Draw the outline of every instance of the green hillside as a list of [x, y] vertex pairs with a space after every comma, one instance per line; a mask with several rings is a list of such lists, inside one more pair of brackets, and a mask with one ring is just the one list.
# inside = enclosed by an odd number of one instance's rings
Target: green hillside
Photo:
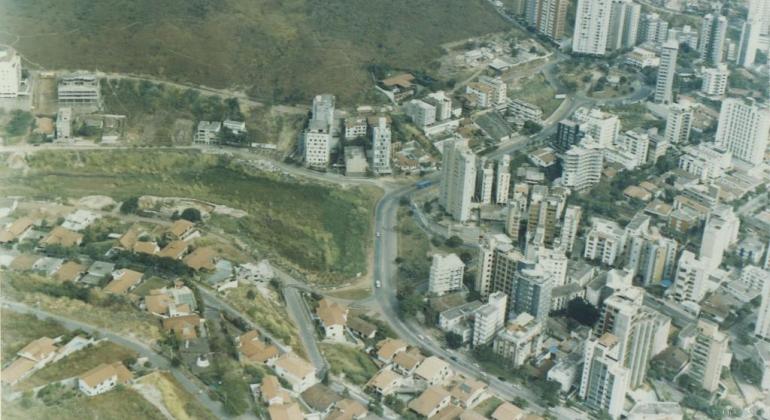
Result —
[[50, 68], [83, 68], [157, 75], [165, 78], [217, 87], [238, 87], [265, 101], [286, 102], [304, 101], [313, 94], [324, 91], [334, 92], [343, 100], [351, 100], [372, 85], [366, 67], [371, 64], [402, 68], [430, 70], [430, 62], [439, 55], [439, 44], [507, 28], [485, 0], [1, 0], [0, 5], [0, 42], [13, 43], [29, 60]]

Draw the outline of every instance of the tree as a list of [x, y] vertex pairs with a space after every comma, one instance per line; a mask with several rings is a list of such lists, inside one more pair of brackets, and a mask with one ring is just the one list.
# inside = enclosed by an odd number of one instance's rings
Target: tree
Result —
[[453, 235], [445, 241], [445, 245], [449, 247], [454, 248], [461, 246], [463, 242], [462, 238], [456, 235]]
[[537, 133], [541, 131], [542, 130], [542, 126], [534, 121], [528, 120], [526, 121], [525, 121], [522, 128], [522, 132], [526, 135], [532, 135]]
[[253, 289], [249, 289], [246, 294], [247, 299], [252, 300], [253, 300], [256, 298], [256, 294], [254, 290]]
[[132, 197], [127, 199], [121, 204], [120, 208], [120, 212], [126, 214], [132, 214], [136, 213], [139, 208], [138, 197]]
[[446, 332], [445, 338], [448, 348], [452, 349], [456, 349], [462, 346], [463, 342], [463, 337], [460, 335], [453, 332]]
[[513, 399], [513, 403], [517, 406], [523, 409], [527, 408], [528, 404], [529, 404], [527, 400], [519, 396], [518, 396]]
[[187, 208], [182, 211], [182, 212], [180, 216], [181, 219], [187, 220], [191, 222], [197, 222], [201, 221], [201, 214], [199, 210], [195, 208]]
[[598, 320], [600, 315], [597, 309], [592, 305], [583, 299], [581, 298], [575, 298], [568, 303], [567, 308], [567, 316], [584, 325], [589, 326], [593, 326]]

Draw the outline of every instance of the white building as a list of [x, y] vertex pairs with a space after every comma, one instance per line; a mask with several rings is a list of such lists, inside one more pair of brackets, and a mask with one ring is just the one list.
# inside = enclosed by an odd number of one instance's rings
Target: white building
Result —
[[575, 241], [577, 237], [578, 230], [582, 213], [582, 207], [575, 205], [568, 205], [564, 213], [560, 234], [560, 247], [566, 254], [570, 254], [573, 250]]
[[495, 204], [504, 204], [508, 203], [511, 178], [510, 167], [510, 155], [505, 154], [497, 161], [495, 184]]
[[732, 153], [726, 150], [720, 148], [715, 143], [701, 143], [696, 146], [688, 146], [684, 148], [684, 152], [680, 157], [678, 164], [679, 168], [691, 174], [698, 176], [702, 183], [711, 183], [717, 180], [727, 172], [732, 169]]
[[321, 94], [315, 96], [312, 103], [312, 117], [314, 120], [323, 122], [328, 128], [330, 132], [335, 124], [334, 116], [336, 99], [334, 95], [330, 94]]
[[574, 28], [572, 49], [574, 53], [603, 56], [606, 52], [610, 26], [611, 0], [578, 0]]
[[421, 100], [413, 99], [406, 103], [403, 107], [405, 113], [418, 127], [424, 127], [432, 124], [436, 122], [437, 111], [436, 107]]
[[704, 68], [701, 69], [702, 80], [701, 93], [707, 96], [716, 98], [724, 96], [728, 86], [728, 80], [730, 72], [726, 64], [720, 62], [716, 67]]
[[578, 192], [587, 191], [600, 182], [603, 166], [604, 152], [599, 143], [595, 142], [592, 137], [586, 136], [579, 144], [572, 147], [562, 155], [562, 184]]
[[770, 281], [765, 281], [762, 290], [760, 307], [758, 313], [758, 318], [755, 327], [755, 336], [764, 340], [770, 342]]
[[20, 87], [22, 79], [22, 73], [21, 58], [12, 47], [2, 47], [0, 50], [0, 98], [16, 98], [19, 94]]
[[378, 124], [372, 128], [372, 168], [375, 173], [380, 174], [388, 174], [392, 173], [390, 164], [391, 154], [391, 129], [387, 122], [387, 118], [381, 116], [378, 120]]
[[721, 146], [732, 153], [735, 158], [754, 165], [761, 164], [764, 160], [768, 142], [768, 135], [770, 131], [770, 111], [767, 107], [758, 105], [752, 100], [746, 100], [733, 98], [723, 100], [716, 136], [716, 142]]
[[478, 163], [476, 193], [477, 191], [477, 201], [481, 204], [488, 204], [492, 203], [494, 183], [495, 179], [494, 166], [492, 162], [486, 162], [485, 159], [480, 159]]
[[494, 292], [489, 295], [488, 302], [477, 310], [475, 314], [472, 345], [475, 347], [488, 343], [504, 325], [506, 314], [506, 306], [508, 297], [505, 293], [499, 292]]
[[611, 4], [610, 24], [607, 45], [607, 51], [612, 51], [632, 47], [636, 44], [638, 33], [641, 9], [641, 6], [629, 0], [613, 0]]
[[[647, 162], [650, 142], [649, 135], [643, 132], [634, 130], [626, 131], [623, 135], [618, 136], [614, 150], [609, 150], [606, 155], [606, 159], [611, 162], [620, 163], [630, 169], [638, 168]], [[619, 160], [615, 156], [623, 156]], [[619, 153], [608, 153], [610, 152], [621, 152]]]
[[685, 249], [679, 258], [673, 284], [670, 295], [676, 302], [683, 303], [687, 302], [698, 303], [703, 299], [707, 290], [708, 273], [707, 260], [702, 258], [698, 258], [691, 252]]
[[429, 103], [435, 107], [435, 119], [439, 122], [449, 120], [452, 116], [452, 102], [451, 97], [447, 95], [444, 91], [437, 91], [426, 96], [425, 101]]
[[198, 124], [194, 139], [194, 142], [200, 144], [208, 144], [217, 143], [219, 139], [219, 135], [222, 126], [221, 122], [215, 121], [205, 121], [201, 120]]
[[311, 120], [308, 127], [303, 134], [303, 144], [305, 164], [310, 167], [325, 168], [328, 164], [330, 159], [331, 147], [331, 135], [328, 127], [321, 121]]
[[706, 14], [703, 18], [699, 42], [699, 50], [701, 59], [713, 65], [719, 64], [724, 61], [726, 40], [729, 27], [727, 18], [721, 15], [716, 17], [712, 14]]
[[654, 98], [655, 102], [667, 104], [671, 103], [673, 99], [673, 89], [679, 46], [677, 42], [672, 40], [663, 44], [661, 48], [661, 58], [657, 76]]
[[575, 113], [573, 117], [575, 121], [579, 122], [581, 130], [586, 135], [591, 137], [602, 147], [610, 147], [615, 143], [620, 131], [620, 122], [617, 116], [608, 112], [604, 112], [597, 108], [588, 109], [584, 108], [580, 108]]
[[82, 375], [78, 378], [78, 389], [88, 396], [96, 396], [111, 390], [120, 384], [125, 384], [129, 382], [133, 379], [133, 375], [125, 367], [121, 362], [116, 362], [112, 364], [102, 364], [94, 368]]
[[77, 72], [70, 74], [64, 75], [59, 79], [57, 87], [57, 97], [59, 105], [68, 106], [78, 106], [85, 105], [99, 107], [101, 102], [101, 96], [99, 80], [94, 74], [83, 72]]
[[429, 278], [429, 293], [434, 294], [439, 296], [454, 291], [461, 290], [463, 286], [463, 278], [465, 265], [462, 261], [455, 253], [446, 255], [434, 254], [432, 260]]
[[756, 53], [759, 48], [760, 38], [760, 34], [762, 23], [759, 16], [748, 16], [743, 25], [740, 41], [738, 48], [737, 64], [747, 68], [752, 67], [756, 58]]
[[699, 255], [700, 258], [705, 258], [710, 262], [709, 269], [716, 269], [721, 264], [726, 249], [737, 241], [740, 224], [740, 220], [733, 211], [732, 207], [728, 205], [720, 205], [713, 210], [709, 215], [704, 228]]
[[666, 42], [668, 35], [668, 29], [669, 25], [667, 21], [661, 18], [658, 13], [651, 12], [649, 13], [644, 13], [641, 18], [638, 40], [639, 43], [649, 43], [653, 44], [657, 47]]
[[448, 142], [444, 145], [442, 169], [442, 178], [440, 187], [439, 204], [457, 221], [464, 222], [470, 219], [471, 213], [471, 202], [474, 195], [476, 179], [476, 157], [468, 147], [466, 139], [456, 139]]
[[491, 95], [491, 105], [502, 105], [506, 103], [508, 99], [507, 96], [507, 85], [505, 81], [498, 77], [480, 76], [477, 82], [488, 87], [492, 90]]
[[629, 370], [622, 365], [620, 361], [618, 338], [608, 332], [600, 337], [589, 339], [585, 344], [583, 370], [578, 395], [585, 403], [590, 408], [601, 411], [605, 411], [613, 418], [619, 418], [622, 412], [629, 381]]
[[518, 367], [524, 364], [526, 360], [539, 354], [542, 348], [543, 342], [543, 324], [536, 321], [534, 317], [527, 313], [521, 313], [502, 330], [495, 338], [493, 342], [493, 351], [498, 355], [511, 362], [514, 367]]
[[670, 145], [679, 144], [688, 144], [693, 118], [693, 112], [691, 107], [687, 105], [683, 105], [676, 103], [669, 105], [664, 137]]
[[637, 214], [626, 227], [626, 269], [638, 277], [645, 286], [656, 284], [665, 279], [672, 280], [675, 270], [678, 245], [675, 240], [663, 237], [657, 228], [650, 225], [650, 217], [645, 214]]
[[278, 376], [286, 380], [291, 385], [291, 389], [295, 392], [300, 393], [319, 382], [315, 375], [315, 368], [308, 362], [293, 353], [285, 353], [273, 362], [273, 368]]
[[718, 324], [712, 322], [704, 319], [699, 319], [697, 326], [697, 333], [692, 347], [690, 353], [690, 363], [688, 372], [691, 378], [698, 382], [703, 389], [709, 392], [716, 392], [719, 387], [719, 382], [723, 367], [729, 367], [731, 358], [729, 351], [729, 339], [728, 335], [720, 331]]
[[584, 258], [591, 260], [596, 260], [606, 265], [614, 265], [619, 259], [622, 254], [625, 244], [625, 233], [616, 222], [609, 220], [594, 217], [592, 220], [592, 230], [587, 234], [584, 254]]
[[57, 112], [55, 128], [56, 128], [56, 140], [67, 140], [71, 139], [72, 135], [71, 129], [72, 127], [72, 109], [69, 107], [61, 107]]

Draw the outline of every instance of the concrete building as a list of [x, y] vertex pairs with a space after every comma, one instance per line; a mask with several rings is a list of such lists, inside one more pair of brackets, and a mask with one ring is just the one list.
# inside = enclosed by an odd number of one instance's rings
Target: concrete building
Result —
[[414, 99], [405, 104], [403, 107], [405, 113], [418, 127], [424, 127], [436, 123], [437, 110], [436, 107], [423, 101]]
[[490, 204], [492, 203], [495, 175], [494, 164], [491, 162], [486, 162], [485, 157], [479, 160], [477, 165], [478, 171], [477, 169], [476, 192], [476, 199], [479, 204]]
[[540, 107], [518, 99], [514, 99], [509, 103], [508, 110], [509, 114], [514, 118], [516, 122], [522, 124], [527, 121], [532, 121], [540, 124], [542, 119], [543, 113]]
[[456, 254], [450, 254], [446, 255], [434, 254], [432, 260], [429, 278], [429, 293], [434, 294], [439, 296], [454, 291], [461, 290], [463, 286], [463, 278], [465, 265]]
[[656, 284], [665, 279], [672, 280], [675, 270], [678, 245], [675, 240], [663, 237], [657, 228], [650, 225], [651, 217], [645, 214], [639, 213], [629, 222], [625, 229], [626, 241], [626, 261], [625, 268], [639, 279], [644, 286]]
[[716, 143], [732, 153], [733, 157], [753, 165], [761, 164], [764, 160], [768, 144], [768, 135], [770, 131], [770, 110], [765, 106], [760, 106], [753, 101], [735, 98], [729, 98], [722, 102], [716, 136]]
[[740, 224], [740, 220], [733, 211], [732, 207], [728, 205], [721, 205], [713, 209], [709, 215], [704, 228], [699, 255], [700, 258], [705, 258], [710, 262], [709, 269], [716, 269], [721, 264], [726, 249], [737, 241]]
[[592, 227], [586, 238], [586, 242], [584, 252], [584, 258], [601, 262], [603, 264], [611, 266], [616, 264], [622, 254], [625, 244], [626, 239], [624, 230], [614, 221], [594, 217], [591, 221]]
[[701, 69], [702, 80], [701, 93], [707, 96], [716, 98], [724, 96], [728, 86], [728, 80], [730, 72], [726, 64], [721, 63], [714, 67]]
[[578, 0], [574, 28], [572, 48], [573, 53], [601, 56], [605, 55], [607, 48], [607, 44], [609, 32], [611, 9], [611, 0]]
[[569, 5], [569, 0], [536, 0], [539, 11], [535, 27], [537, 32], [542, 34], [552, 40], [557, 41], [563, 39], [565, 35], [567, 10]]
[[331, 134], [328, 127], [321, 121], [311, 120], [308, 127], [303, 134], [303, 147], [305, 164], [310, 167], [325, 168], [329, 163], [331, 155]]
[[476, 311], [474, 319], [473, 336], [472, 345], [475, 347], [488, 343], [505, 324], [506, 312], [506, 308], [508, 296], [501, 292], [493, 292], [488, 297], [488, 302]]
[[503, 277], [497, 277], [493, 290], [502, 291], [510, 296], [510, 311], [516, 314], [528, 313], [534, 317], [538, 322], [545, 322], [550, 311], [551, 299], [551, 293], [554, 286], [552, 276], [541, 268], [531, 263], [521, 261], [514, 276], [513, 281], [509, 282]]
[[562, 184], [578, 192], [587, 191], [600, 182], [603, 168], [604, 153], [602, 147], [589, 136], [584, 138], [579, 145], [573, 146], [562, 155]]
[[765, 281], [762, 287], [761, 301], [757, 316], [758, 316], [755, 326], [755, 335], [759, 338], [768, 342], [770, 342], [770, 281]]
[[725, 54], [725, 43], [729, 26], [726, 16], [716, 16], [712, 14], [706, 14], [703, 18], [700, 35], [700, 38], [698, 43], [699, 47], [700, 58], [706, 62], [715, 65], [723, 62]]
[[629, 0], [612, 0], [611, 7], [610, 22], [607, 46], [607, 52], [627, 48], [631, 48], [636, 44], [640, 18], [641, 6]]
[[582, 207], [575, 205], [568, 205], [565, 211], [560, 232], [560, 247], [567, 255], [571, 254], [574, 247], [574, 244], [577, 237], [580, 221], [582, 214]]
[[586, 343], [584, 353], [583, 370], [578, 395], [588, 407], [600, 411], [605, 411], [613, 418], [619, 418], [622, 412], [629, 381], [629, 370], [623, 366], [620, 360], [620, 347], [617, 337], [607, 333], [600, 337], [589, 339]]
[[479, 84], [489, 87], [491, 90], [490, 106], [505, 104], [508, 100], [507, 93], [507, 85], [505, 81], [498, 77], [480, 76], [478, 80]]
[[215, 121], [205, 121], [201, 120], [203, 121], [199, 121], [196, 132], [194, 138], [194, 142], [200, 144], [214, 144], [218, 142], [220, 133], [222, 127], [221, 122]]
[[449, 120], [452, 116], [452, 101], [450, 96], [443, 91], [437, 91], [426, 96], [425, 101], [435, 107], [436, 113], [435, 118], [438, 122]]
[[389, 174], [392, 172], [390, 163], [391, 157], [391, 129], [385, 117], [379, 117], [377, 125], [372, 128], [372, 170], [377, 174]]
[[542, 348], [544, 332], [542, 323], [537, 322], [533, 316], [527, 313], [521, 313], [502, 330], [495, 338], [493, 344], [493, 351], [498, 355], [511, 362], [514, 367], [518, 367], [524, 364], [526, 360], [539, 354]]
[[558, 122], [557, 127], [557, 132], [552, 145], [554, 149], [561, 152], [565, 152], [573, 146], [578, 144], [582, 139], [584, 134], [578, 122], [570, 119], [566, 119]]
[[709, 184], [714, 182], [727, 172], [732, 169], [732, 153], [726, 150], [718, 148], [720, 147], [713, 143], [702, 143], [695, 146], [688, 146], [683, 149], [684, 153], [680, 156], [678, 165], [680, 169], [697, 176], [704, 183]]
[[682, 303], [691, 302], [696, 304], [702, 300], [706, 292], [706, 283], [708, 279], [708, 273], [707, 260], [703, 258], [697, 258], [694, 253], [684, 250], [679, 258], [672, 288], [669, 296], [678, 303]]
[[336, 99], [334, 95], [330, 94], [321, 94], [315, 96], [312, 103], [312, 117], [314, 120], [323, 122], [328, 127], [330, 132], [332, 131], [335, 124], [334, 116]]
[[704, 319], [698, 319], [697, 332], [690, 354], [690, 362], [689, 373], [690, 377], [697, 381], [703, 389], [709, 392], [714, 392], [718, 390], [720, 377], [723, 367], [729, 367], [731, 356], [729, 352], [729, 339], [728, 335], [720, 331], [718, 324]]
[[693, 112], [691, 107], [687, 105], [683, 105], [676, 103], [672, 103], [668, 108], [668, 113], [666, 123], [664, 138], [670, 145], [681, 144], [688, 144], [693, 118]]
[[743, 25], [740, 41], [738, 48], [737, 58], [736, 63], [743, 67], [749, 68], [753, 66], [756, 58], [756, 53], [759, 48], [760, 39], [761, 23], [759, 17], [748, 16]]
[[[645, 164], [649, 155], [650, 137], [648, 133], [637, 130], [628, 130], [618, 137], [614, 149], [621, 152], [630, 158], [630, 161], [624, 162], [624, 166], [631, 164], [634, 169]], [[607, 153], [607, 160], [611, 162], [614, 160], [611, 153]]]
[[12, 47], [0, 47], [0, 98], [16, 98], [19, 94], [22, 78], [22, 73], [21, 58]]
[[495, 197], [494, 201], [496, 204], [503, 205], [507, 203], [508, 204], [511, 178], [510, 165], [510, 155], [505, 154], [497, 162], [495, 177]]
[[463, 222], [468, 221], [471, 216], [471, 201], [475, 191], [476, 175], [476, 157], [469, 148], [465, 139], [456, 139], [448, 142], [444, 145], [442, 171], [442, 178], [440, 188], [439, 203], [456, 221]]
[[668, 40], [668, 22], [662, 19], [659, 14], [652, 12], [650, 13], [646, 13], [641, 16], [640, 27], [637, 41], [640, 43], [651, 43], [657, 46], [659, 46]]
[[597, 108], [579, 108], [573, 116], [574, 120], [580, 123], [582, 132], [586, 135], [591, 137], [602, 147], [610, 147], [615, 144], [617, 138], [620, 131], [620, 122], [617, 116], [608, 112], [604, 112]]
[[56, 141], [68, 140], [72, 138], [72, 108], [68, 107], [60, 107], [57, 113], [56, 120], [55, 128], [56, 126]]
[[60, 106], [94, 106], [98, 108], [101, 104], [101, 99], [99, 79], [94, 74], [83, 72], [78, 72], [64, 75], [59, 78], [57, 86], [57, 98]]
[[667, 41], [661, 46], [660, 62], [656, 82], [656, 86], [654, 94], [654, 100], [658, 103], [670, 104], [673, 100], [673, 88], [678, 54], [679, 44], [675, 41]]
[[365, 137], [367, 133], [368, 129], [367, 119], [363, 117], [354, 117], [350, 118], [346, 118], [344, 122], [345, 136], [345, 140], [352, 140], [361, 137]]
[[498, 264], [495, 264], [501, 259], [503, 255], [513, 252], [514, 248], [510, 237], [502, 234], [492, 235], [483, 237], [479, 246], [479, 253], [477, 261], [477, 269], [474, 289], [484, 298], [491, 293], [494, 278], [495, 270]]

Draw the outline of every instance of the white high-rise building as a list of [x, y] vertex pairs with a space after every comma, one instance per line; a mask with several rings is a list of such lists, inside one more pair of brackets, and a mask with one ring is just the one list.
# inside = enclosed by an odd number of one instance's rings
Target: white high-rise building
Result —
[[770, 3], [766, 0], [749, 0], [748, 9], [748, 16], [756, 17], [759, 22], [760, 30], [760, 34], [766, 35], [770, 34]]
[[444, 121], [450, 119], [452, 116], [452, 102], [451, 97], [447, 95], [444, 91], [437, 91], [426, 96], [426, 101], [435, 107], [435, 117], [436, 121]]
[[436, 122], [437, 110], [435, 106], [420, 100], [414, 99], [403, 105], [403, 109], [405, 113], [417, 126], [422, 127], [428, 126]]
[[706, 284], [709, 270], [707, 266], [708, 259], [698, 258], [691, 252], [685, 249], [679, 259], [673, 285], [670, 296], [677, 302], [681, 303], [690, 302], [697, 303], [701, 301], [705, 295], [706, 291]]
[[22, 73], [21, 58], [12, 47], [0, 47], [0, 98], [16, 98], [19, 94], [20, 86], [22, 79]]
[[303, 144], [305, 164], [310, 167], [315, 167], [322, 168], [327, 166], [330, 159], [332, 135], [334, 124], [335, 97], [330, 94], [321, 94], [314, 97], [312, 104], [312, 117], [303, 135]]
[[660, 45], [668, 39], [668, 29], [669, 25], [668, 22], [662, 19], [658, 13], [645, 13], [641, 18], [640, 23], [640, 27], [638, 39], [639, 44], [648, 42], [656, 45]]
[[588, 109], [586, 108], [580, 108], [574, 114], [573, 119], [580, 123], [580, 129], [585, 135], [590, 136], [602, 147], [610, 147], [615, 143], [620, 130], [620, 122], [617, 116], [608, 112], [604, 112], [597, 108]]
[[494, 292], [489, 295], [487, 303], [481, 307], [475, 312], [474, 321], [472, 346], [476, 347], [488, 343], [505, 324], [507, 299], [507, 295], [501, 292]]
[[[607, 52], [635, 46], [638, 29], [640, 6], [629, 0], [613, 0], [611, 4], [610, 22], [607, 45]], [[633, 35], [632, 43], [628, 45], [630, 35]]]
[[549, 275], [551, 279], [552, 287], [557, 287], [562, 286], [566, 283], [569, 259], [565, 255], [563, 250], [559, 248], [552, 249], [544, 246], [539, 246], [535, 252], [537, 261], [536, 265], [538, 269]]
[[742, 30], [737, 57], [737, 64], [743, 67], [749, 68], [754, 64], [756, 57], [756, 52], [759, 47], [760, 39], [761, 21], [757, 18], [749, 16], [749, 17], [744, 23]]
[[372, 128], [372, 170], [377, 174], [388, 174], [392, 173], [390, 164], [391, 156], [391, 129], [385, 117], [380, 117], [378, 120], [378, 124]]
[[489, 87], [491, 90], [491, 105], [501, 105], [506, 103], [508, 99], [507, 94], [507, 85], [505, 81], [498, 77], [480, 76], [477, 82], [483, 85]]
[[476, 156], [468, 147], [466, 139], [457, 139], [448, 142], [444, 145], [442, 169], [442, 179], [440, 187], [439, 204], [457, 221], [464, 222], [470, 219], [476, 180]]
[[764, 340], [770, 342], [770, 281], [765, 281], [762, 288], [761, 301], [760, 307], [758, 313], [758, 317], [755, 326], [755, 336]]
[[[650, 141], [647, 133], [634, 130], [629, 130], [617, 138], [616, 144], [614, 149], [620, 152], [622, 158], [617, 160], [625, 166], [635, 168], [644, 165], [647, 161]], [[615, 154], [609, 152], [606, 157], [608, 161], [614, 161]]]
[[573, 38], [572, 50], [576, 53], [601, 56], [606, 53], [610, 22], [611, 8], [611, 0], [578, 0], [574, 29]]
[[667, 104], [671, 103], [673, 99], [673, 89], [679, 45], [676, 41], [667, 41], [661, 48], [660, 64], [658, 70], [654, 98], [655, 102]]
[[732, 153], [735, 158], [754, 165], [760, 164], [764, 161], [768, 143], [768, 135], [770, 131], [770, 111], [767, 107], [757, 105], [754, 101], [735, 98], [724, 99], [722, 104], [716, 136], [716, 143]]
[[707, 14], [703, 19], [699, 43], [699, 50], [701, 59], [713, 65], [724, 62], [726, 38], [729, 26], [726, 16], [715, 16], [711, 14]]
[[590, 339], [585, 343], [583, 368], [578, 395], [588, 407], [600, 411], [605, 411], [613, 418], [619, 418], [622, 412], [629, 381], [629, 370], [623, 366], [620, 360], [620, 347], [617, 336], [607, 333], [600, 337]]
[[508, 203], [509, 197], [511, 175], [510, 170], [510, 155], [504, 155], [498, 160], [496, 169], [495, 192], [495, 204], [504, 204]]
[[574, 247], [574, 243], [577, 236], [579, 226], [582, 213], [582, 207], [575, 205], [568, 205], [565, 211], [560, 234], [560, 245], [566, 254], [571, 254]]
[[712, 270], [717, 268], [721, 264], [726, 249], [737, 241], [740, 225], [740, 220], [729, 205], [720, 205], [713, 209], [709, 215], [704, 228], [699, 254], [700, 258], [708, 259], [710, 263], [708, 266]]
[[731, 358], [729, 351], [729, 339], [728, 335], [720, 331], [718, 324], [704, 319], [699, 319], [697, 326], [697, 333], [692, 347], [690, 353], [690, 365], [688, 372], [691, 378], [698, 382], [703, 389], [709, 392], [714, 392], [718, 390], [721, 374], [723, 367], [729, 367]]
[[710, 97], [719, 97], [724, 96], [727, 89], [729, 76], [730, 72], [726, 64], [720, 63], [715, 67], [701, 69], [702, 79], [701, 93]]
[[480, 243], [477, 264], [477, 269], [474, 288], [482, 297], [488, 296], [491, 291], [497, 258], [498, 255], [506, 254], [514, 250], [514, 248], [510, 237], [502, 234], [485, 236]]
[[713, 143], [701, 143], [696, 146], [691, 145], [684, 148], [678, 164], [679, 168], [691, 174], [698, 176], [703, 183], [710, 184], [722, 176], [732, 168], [732, 156], [731, 152], [721, 149]]
[[614, 265], [620, 257], [623, 251], [625, 244], [625, 232], [616, 222], [609, 220], [595, 217], [591, 219], [592, 227], [586, 238], [586, 243], [584, 251], [584, 258], [591, 260], [596, 260], [607, 265]]
[[640, 213], [635, 215], [626, 227], [626, 269], [638, 277], [645, 286], [656, 284], [665, 279], [672, 280], [676, 265], [676, 257], [678, 245], [675, 240], [663, 237], [655, 226], [650, 226], [650, 216]]
[[543, 346], [544, 331], [542, 323], [536, 321], [533, 316], [527, 313], [521, 313], [514, 320], [509, 322], [505, 329], [499, 332], [495, 338], [493, 344], [493, 351], [497, 354], [505, 359], [510, 361], [513, 367], [521, 367], [529, 358], [538, 356]]
[[677, 144], [684, 144], [688, 143], [692, 125], [693, 117], [693, 112], [691, 107], [687, 105], [683, 105], [676, 103], [674, 103], [669, 106], [668, 110], [669, 110], [667, 118], [664, 137], [667, 142], [672, 145]]
[[477, 184], [476, 189], [478, 197], [477, 198], [479, 203], [484, 204], [488, 204], [492, 203], [493, 194], [493, 190], [495, 182], [494, 166], [492, 162], [487, 162], [482, 158], [476, 166], [480, 168], [477, 172]]
[[579, 192], [587, 191], [600, 182], [603, 166], [604, 152], [601, 146], [588, 135], [582, 140], [580, 144], [572, 147], [562, 155], [562, 181], [563, 185]]
[[453, 254], [443, 255], [437, 254], [433, 255], [429, 278], [429, 293], [440, 296], [453, 291], [461, 290], [463, 286], [463, 278], [465, 265], [457, 255]]

